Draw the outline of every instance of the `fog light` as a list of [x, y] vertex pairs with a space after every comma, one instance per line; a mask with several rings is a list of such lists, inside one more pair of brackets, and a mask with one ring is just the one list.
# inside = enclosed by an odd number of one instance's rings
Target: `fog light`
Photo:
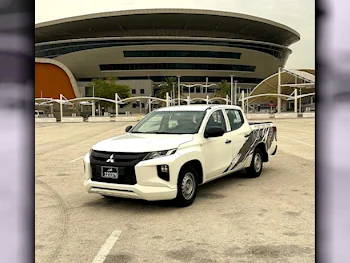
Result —
[[164, 180], [169, 181], [170, 179], [169, 170], [169, 166], [167, 165], [158, 165], [157, 168], [158, 177]]
[[161, 165], [161, 172], [164, 173], [168, 173], [169, 172], [169, 168], [168, 165]]

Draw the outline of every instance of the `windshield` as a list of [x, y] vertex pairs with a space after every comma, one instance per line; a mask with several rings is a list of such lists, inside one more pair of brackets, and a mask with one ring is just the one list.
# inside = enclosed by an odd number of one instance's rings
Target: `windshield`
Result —
[[206, 112], [204, 111], [155, 111], [150, 113], [137, 124], [131, 131], [131, 133], [140, 133], [163, 134], [193, 134], [197, 133], [200, 127]]

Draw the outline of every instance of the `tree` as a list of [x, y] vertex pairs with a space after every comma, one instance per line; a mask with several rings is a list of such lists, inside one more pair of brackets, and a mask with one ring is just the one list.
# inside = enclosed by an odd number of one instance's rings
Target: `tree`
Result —
[[[170, 97], [173, 89], [173, 85], [174, 83], [175, 94], [175, 98], [177, 98], [178, 91], [178, 87], [177, 78], [175, 77], [165, 77], [165, 81], [162, 82], [160, 86], [160, 90], [156, 93], [157, 97], [165, 99], [166, 97], [166, 93], [168, 92]], [[182, 94], [181, 89], [180, 91], [180, 97]]]
[[[88, 96], [93, 96], [93, 90], [94, 92], [94, 96], [97, 97], [115, 100], [115, 94], [116, 92], [121, 99], [129, 98], [131, 95], [129, 86], [124, 84], [117, 84], [117, 78], [112, 77], [105, 80], [101, 78], [95, 79], [93, 79], [89, 85], [89, 89], [87, 95]], [[106, 108], [108, 108], [114, 106], [114, 103], [103, 101], [99, 101], [98, 103], [102, 106]]]
[[227, 81], [228, 80], [221, 80], [221, 82], [217, 83], [218, 90], [217, 88], [216, 95], [214, 96], [219, 97], [226, 97], [227, 94], [230, 98], [230, 95], [231, 91], [230, 86]]

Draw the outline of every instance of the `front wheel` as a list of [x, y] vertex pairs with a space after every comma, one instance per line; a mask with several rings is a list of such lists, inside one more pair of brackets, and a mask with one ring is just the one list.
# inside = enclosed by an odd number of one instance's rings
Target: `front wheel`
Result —
[[178, 179], [177, 196], [175, 200], [176, 205], [180, 207], [185, 207], [191, 205], [195, 199], [197, 194], [198, 183], [197, 178], [198, 178], [196, 170], [191, 167], [186, 167], [180, 171], [179, 177]]
[[262, 172], [263, 166], [263, 156], [262, 152], [260, 148], [256, 148], [254, 152], [253, 157], [250, 165], [251, 166], [246, 169], [248, 177], [252, 178], [256, 178], [260, 176]]

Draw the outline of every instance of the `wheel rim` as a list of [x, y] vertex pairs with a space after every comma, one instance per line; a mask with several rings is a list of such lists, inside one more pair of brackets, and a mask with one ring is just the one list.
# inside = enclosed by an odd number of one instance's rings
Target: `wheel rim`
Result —
[[192, 173], [188, 172], [189, 173], [186, 173], [182, 181], [182, 183], [181, 188], [183, 197], [187, 200], [189, 200], [193, 197], [195, 190], [195, 181], [194, 176]]
[[256, 172], [260, 172], [260, 171], [262, 164], [262, 159], [260, 153], [256, 153], [254, 159], [254, 168]]

